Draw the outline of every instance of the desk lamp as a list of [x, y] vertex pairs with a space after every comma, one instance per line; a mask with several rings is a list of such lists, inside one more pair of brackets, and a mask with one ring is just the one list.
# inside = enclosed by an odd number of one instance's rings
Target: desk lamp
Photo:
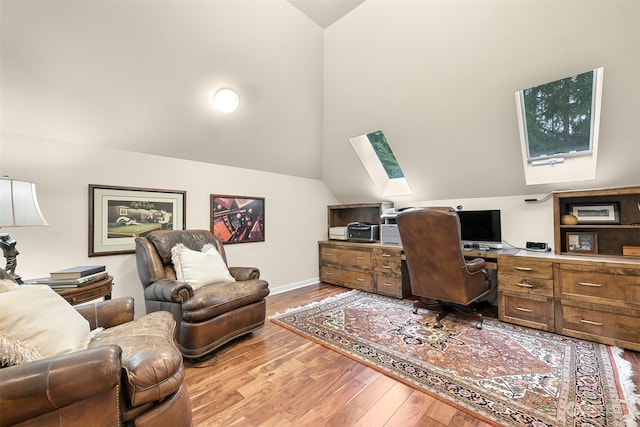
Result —
[[[8, 175], [0, 177], [0, 227], [22, 227], [49, 226], [41, 212], [38, 203], [36, 193], [36, 186], [34, 183], [9, 179]], [[17, 283], [23, 283], [21, 276], [15, 273], [17, 265], [17, 256], [19, 253], [16, 248], [17, 241], [6, 233], [0, 233], [0, 247], [2, 248], [6, 263], [5, 271], [12, 276]]]

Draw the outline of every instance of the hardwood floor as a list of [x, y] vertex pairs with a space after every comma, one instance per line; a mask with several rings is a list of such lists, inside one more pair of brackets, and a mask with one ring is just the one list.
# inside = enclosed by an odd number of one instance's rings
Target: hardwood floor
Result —
[[[434, 426], [478, 427], [490, 425], [430, 396], [272, 323], [267, 320], [265, 327], [250, 337], [233, 343], [221, 349], [214, 358], [186, 368], [186, 386], [191, 397], [194, 427], [211, 426], [374, 426]], [[324, 283], [267, 297], [267, 316], [349, 290]], [[640, 384], [640, 353], [625, 351], [625, 358], [633, 364], [635, 384]]]

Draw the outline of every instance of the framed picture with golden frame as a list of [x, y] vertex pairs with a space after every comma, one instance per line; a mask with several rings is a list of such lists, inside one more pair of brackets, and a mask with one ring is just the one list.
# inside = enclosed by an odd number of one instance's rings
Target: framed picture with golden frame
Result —
[[145, 188], [110, 186], [89, 184], [89, 257], [133, 253], [135, 252], [135, 238], [144, 235], [153, 230], [178, 230], [185, 229], [186, 207], [186, 191]]
[[598, 253], [597, 237], [597, 233], [593, 232], [579, 232], [569, 231], [565, 233], [566, 252], [571, 253], [594, 254]]
[[210, 197], [210, 207], [211, 219], [210, 224], [211, 230], [217, 238], [226, 244], [238, 243], [259, 242], [265, 240], [265, 199], [261, 197], [240, 196], [226, 195], [212, 195]]

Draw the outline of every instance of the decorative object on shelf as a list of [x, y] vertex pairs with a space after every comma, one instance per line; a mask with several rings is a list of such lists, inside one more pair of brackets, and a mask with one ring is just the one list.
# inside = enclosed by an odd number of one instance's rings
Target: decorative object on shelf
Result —
[[597, 233], [593, 232], [566, 232], [566, 251], [574, 253], [588, 253], [597, 254]]
[[612, 202], [610, 203], [596, 204], [577, 204], [571, 205], [572, 213], [577, 219], [579, 224], [620, 224], [620, 203]]
[[233, 196], [229, 195], [212, 195], [210, 197], [210, 210], [211, 216], [210, 227], [215, 236], [224, 243], [236, 243], [257, 242], [265, 240], [265, 199], [261, 197]]
[[135, 253], [135, 238], [151, 231], [160, 229], [173, 230], [180, 230], [185, 229], [186, 207], [186, 191], [143, 188], [108, 186], [89, 184], [89, 256], [97, 256]]
[[560, 221], [562, 225], [574, 225], [578, 224], [578, 219], [575, 215], [569, 214], [564, 214], [566, 215], [562, 215]]
[[[29, 227], [48, 226], [47, 222], [43, 216], [37, 200], [35, 183], [10, 179], [7, 175], [0, 178], [0, 227]], [[6, 233], [0, 233], [0, 243], [6, 262], [5, 271], [10, 274], [15, 281], [21, 284], [23, 283], [21, 276], [16, 273], [18, 249], [16, 240]]]

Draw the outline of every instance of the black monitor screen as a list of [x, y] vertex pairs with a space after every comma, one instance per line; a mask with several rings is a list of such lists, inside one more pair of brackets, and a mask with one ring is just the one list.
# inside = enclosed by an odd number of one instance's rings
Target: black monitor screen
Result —
[[461, 240], [466, 243], [476, 244], [489, 243], [495, 243], [500, 244], [502, 240], [501, 233], [501, 221], [500, 210], [488, 210], [466, 211], [457, 211], [460, 220], [461, 228]]

